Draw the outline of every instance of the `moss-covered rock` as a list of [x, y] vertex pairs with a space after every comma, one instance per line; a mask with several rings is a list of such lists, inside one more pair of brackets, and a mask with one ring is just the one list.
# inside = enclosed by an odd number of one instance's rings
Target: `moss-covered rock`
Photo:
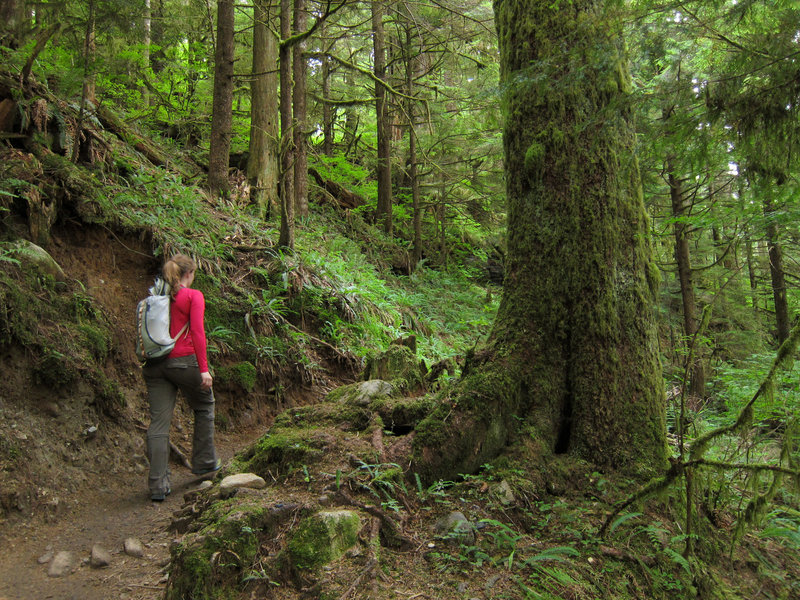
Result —
[[172, 548], [172, 563], [165, 598], [169, 600], [189, 598], [200, 600], [234, 597], [244, 574], [252, 565], [260, 545], [261, 538], [269, 534], [284, 515], [285, 511], [267, 506], [259, 502], [242, 503], [235, 500], [215, 502], [201, 517], [203, 528], [199, 531], [185, 536], [182, 542]]
[[21, 238], [12, 244], [4, 244], [1, 250], [9, 254], [23, 265], [32, 268], [42, 274], [50, 276], [57, 281], [66, 281], [66, 276], [61, 267], [46, 250], [39, 246]]
[[270, 432], [264, 435], [243, 453], [235, 459], [235, 468], [240, 471], [247, 472], [252, 472], [266, 478], [268, 473], [285, 472], [312, 462], [324, 453], [325, 440], [320, 440], [313, 435], [313, 431], [305, 428], [289, 429], [279, 429], [273, 428]]
[[303, 570], [316, 568], [337, 559], [358, 541], [358, 533], [361, 527], [361, 521], [359, 516], [356, 512], [345, 510], [321, 511], [309, 517], [300, 523], [288, 544], [288, 555], [294, 568]]
[[372, 380], [382, 380], [391, 382], [399, 388], [412, 391], [424, 389], [424, 377], [427, 370], [422, 362], [417, 359], [416, 355], [412, 349], [403, 345], [392, 344], [384, 353], [368, 358], [362, 379], [367, 381]]
[[386, 381], [379, 379], [372, 379], [365, 381], [341, 386], [330, 392], [327, 397], [329, 401], [360, 406], [368, 406], [375, 400], [389, 398], [397, 394], [397, 387]]

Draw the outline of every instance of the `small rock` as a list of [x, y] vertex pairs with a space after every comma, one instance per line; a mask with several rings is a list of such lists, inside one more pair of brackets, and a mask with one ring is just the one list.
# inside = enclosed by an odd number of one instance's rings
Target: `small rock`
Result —
[[493, 488], [492, 492], [499, 500], [502, 504], [507, 506], [515, 503], [516, 499], [510, 485], [507, 480], [503, 480]]
[[111, 554], [98, 543], [95, 543], [92, 548], [90, 563], [92, 567], [97, 568], [105, 567], [109, 565], [112, 559]]
[[131, 537], [124, 540], [124, 551], [127, 555], [135, 557], [144, 557], [144, 550], [142, 544], [138, 539]]
[[60, 577], [70, 573], [74, 565], [74, 557], [72, 553], [67, 551], [59, 551], [54, 557], [51, 563], [48, 572], [48, 576], [53, 577]]
[[37, 561], [40, 564], [45, 564], [49, 563], [52, 559], [55, 553], [51, 550], [45, 553], [38, 558]]
[[209, 488], [213, 486], [213, 482], [209, 480], [205, 480], [198, 485], [197, 490], [204, 490]]
[[455, 511], [441, 518], [435, 523], [434, 528], [435, 533], [448, 543], [458, 545], [458, 544], [473, 545], [475, 541], [475, 527], [461, 512]]
[[241, 473], [239, 474], [231, 475], [224, 478], [220, 483], [220, 489], [224, 491], [236, 488], [241, 488], [262, 489], [266, 487], [266, 483], [264, 479], [252, 473]]
[[93, 425], [86, 428], [83, 432], [84, 437], [88, 440], [93, 439], [97, 434], [98, 429], [97, 426]]
[[499, 575], [492, 575], [487, 581], [485, 588], [487, 593], [494, 588], [498, 581], [500, 580], [501, 576]]

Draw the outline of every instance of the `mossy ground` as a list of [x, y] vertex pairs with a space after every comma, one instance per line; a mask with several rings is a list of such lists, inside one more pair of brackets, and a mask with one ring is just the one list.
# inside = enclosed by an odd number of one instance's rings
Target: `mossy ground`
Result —
[[[303, 590], [314, 589], [317, 598], [338, 598], [348, 594], [385, 600], [421, 596], [438, 599], [505, 598], [629, 600], [635, 598], [670, 600], [687, 598], [746, 600], [761, 589], [775, 598], [790, 598], [799, 591], [797, 580], [786, 576], [800, 571], [800, 557], [790, 545], [760, 537], [756, 529], [735, 542], [730, 513], [713, 521], [701, 516], [693, 555], [684, 559], [682, 494], [679, 488], [619, 515], [604, 538], [599, 532], [615, 504], [636, 490], [639, 484], [618, 473], [596, 471], [591, 464], [561, 455], [543, 463], [536, 439], [522, 443], [475, 474], [425, 485], [404, 472], [407, 461], [380, 461], [381, 448], [399, 442], [386, 435], [376, 444], [375, 430], [347, 431], [328, 425], [316, 430], [339, 438], [338, 451], [321, 453], [298, 469], [272, 480], [265, 491], [242, 492], [230, 499], [195, 503], [200, 506], [202, 535], [214, 539], [215, 548], [232, 543], [239, 526], [224, 524], [225, 517], [255, 503], [262, 507], [294, 506], [277, 526], [254, 531], [259, 540], [269, 538], [269, 551], [263, 545], [249, 565], [238, 564], [236, 584], [228, 583], [224, 593], [242, 599], [261, 594], [285, 600], [300, 598]], [[364, 524], [357, 545], [325, 566], [293, 565], [288, 545], [302, 516], [319, 511], [356, 510]], [[464, 546], [437, 535], [434, 525], [438, 518], [458, 510], [477, 526], [475, 542]], [[188, 576], [180, 560], [173, 567], [173, 578]], [[260, 579], [245, 577], [254, 568], [262, 569]], [[214, 582], [210, 575], [196, 571], [202, 578]], [[308, 434], [308, 429], [297, 429], [298, 436]]]

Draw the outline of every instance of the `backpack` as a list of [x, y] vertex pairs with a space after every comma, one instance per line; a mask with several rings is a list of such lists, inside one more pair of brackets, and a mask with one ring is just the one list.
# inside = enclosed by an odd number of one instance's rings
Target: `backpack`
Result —
[[150, 295], [138, 303], [136, 313], [136, 356], [143, 361], [163, 357], [171, 352], [179, 338], [188, 330], [189, 322], [185, 325], [174, 339], [170, 335], [170, 309], [171, 301], [169, 284], [157, 276], [153, 286], [149, 290]]

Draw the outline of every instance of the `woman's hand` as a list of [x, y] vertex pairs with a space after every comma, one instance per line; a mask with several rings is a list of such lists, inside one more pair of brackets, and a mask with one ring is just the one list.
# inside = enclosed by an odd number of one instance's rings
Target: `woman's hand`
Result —
[[201, 378], [201, 387], [205, 389], [211, 389], [213, 381], [212, 377], [209, 372], [205, 372], [200, 374]]

